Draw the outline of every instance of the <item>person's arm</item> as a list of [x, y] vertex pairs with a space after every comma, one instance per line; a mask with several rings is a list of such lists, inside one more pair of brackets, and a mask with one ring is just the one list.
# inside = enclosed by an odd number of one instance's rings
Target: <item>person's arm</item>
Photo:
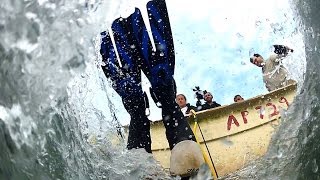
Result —
[[196, 112], [200, 111], [199, 110], [196, 106], [192, 106], [192, 109]]
[[202, 111], [210, 108], [208, 106], [205, 102], [205, 104], [201, 104], [203, 105], [197, 107], [198, 111]]
[[293, 52], [293, 48], [292, 50], [290, 47], [282, 45], [273, 45], [275, 48], [274, 53], [276, 54], [272, 54], [269, 58], [270, 60], [274, 62], [278, 62], [282, 60], [282, 58], [286, 57], [288, 54], [288, 52]]
[[278, 63], [285, 57], [287, 56], [284, 54], [272, 54], [271, 56], [270, 54], [269, 60], [275, 63]]
[[294, 50], [287, 46], [284, 46], [287, 48], [288, 52], [293, 52]]
[[215, 102], [216, 103], [216, 107], [222, 106], [220, 104]]
[[196, 107], [191, 105], [189, 105], [187, 110], [186, 113], [188, 115], [190, 115], [190, 111], [193, 110], [196, 112], [198, 111]]

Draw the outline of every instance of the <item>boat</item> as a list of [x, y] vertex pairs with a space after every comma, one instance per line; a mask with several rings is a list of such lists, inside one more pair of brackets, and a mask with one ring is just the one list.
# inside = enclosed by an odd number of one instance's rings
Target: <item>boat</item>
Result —
[[[294, 84], [281, 88], [263, 95], [260, 95], [247, 100], [216, 108], [202, 111], [186, 118], [192, 128], [196, 121], [201, 129], [201, 133], [198, 127], [195, 133], [200, 144], [206, 155], [211, 157], [218, 175], [223, 176], [236, 171], [244, 167], [249, 163], [264, 155], [269, 147], [272, 136], [281, 123], [281, 116], [288, 108], [293, 101], [296, 93], [297, 85]], [[154, 158], [160, 162], [164, 169], [169, 169], [170, 165], [170, 151], [165, 134], [165, 129], [161, 120], [152, 122], [151, 127], [152, 151]]]

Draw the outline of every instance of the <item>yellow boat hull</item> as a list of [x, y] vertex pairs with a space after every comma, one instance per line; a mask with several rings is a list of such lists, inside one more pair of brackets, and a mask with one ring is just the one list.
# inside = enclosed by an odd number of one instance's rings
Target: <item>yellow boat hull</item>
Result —
[[[249, 99], [245, 101], [204, 111], [197, 113], [196, 118], [201, 128], [205, 140], [216, 168], [218, 175], [222, 176], [240, 169], [246, 165], [251, 161], [263, 156], [267, 150], [272, 136], [275, 130], [279, 125], [282, 111], [287, 109], [294, 99], [296, 92], [296, 83], [264, 95]], [[165, 168], [170, 168], [170, 150], [166, 139], [164, 127], [162, 121], [157, 121], [152, 123], [151, 127], [152, 149], [153, 155], [161, 164]], [[202, 136], [197, 128], [197, 137], [201, 144], [202, 148], [206, 150]], [[190, 126], [193, 127], [195, 119], [192, 115], [188, 119]]]

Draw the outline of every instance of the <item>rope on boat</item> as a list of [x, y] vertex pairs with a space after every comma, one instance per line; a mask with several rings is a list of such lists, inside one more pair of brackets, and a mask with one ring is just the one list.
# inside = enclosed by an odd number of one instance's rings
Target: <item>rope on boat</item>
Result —
[[[200, 148], [203, 155], [205, 161], [208, 165], [211, 171], [212, 175], [216, 177], [217, 178], [218, 178], [218, 174], [217, 172], [211, 156], [210, 152], [206, 143], [206, 141], [204, 137], [201, 129], [199, 123], [198, 125], [196, 113], [194, 110], [189, 111], [193, 114], [194, 120], [195, 121], [193, 130], [195, 137], [196, 141]], [[202, 136], [202, 138], [206, 147], [207, 151], [209, 155], [209, 158], [201, 146], [196, 134], [197, 130], [197, 126], [198, 127]], [[210, 161], [209, 159], [210, 156]]]

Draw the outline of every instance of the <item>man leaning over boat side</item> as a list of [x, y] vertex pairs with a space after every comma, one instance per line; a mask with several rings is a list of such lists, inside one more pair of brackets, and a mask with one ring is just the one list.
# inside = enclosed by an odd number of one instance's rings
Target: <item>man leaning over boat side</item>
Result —
[[250, 62], [258, 67], [262, 67], [263, 79], [265, 85], [269, 92], [288, 85], [293, 83], [294, 85], [295, 81], [289, 78], [287, 69], [283, 66], [282, 61], [288, 54], [288, 52], [293, 52], [293, 49], [289, 48], [288, 46], [278, 45], [274, 45], [275, 49], [275, 54], [270, 55], [270, 57], [266, 60], [259, 54], [255, 54], [250, 58]]

